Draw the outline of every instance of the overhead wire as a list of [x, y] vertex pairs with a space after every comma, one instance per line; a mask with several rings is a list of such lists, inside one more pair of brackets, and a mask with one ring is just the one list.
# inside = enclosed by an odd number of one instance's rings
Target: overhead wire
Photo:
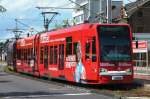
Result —
[[39, 31], [32, 27], [18, 20], [16, 21], [26, 27], [31, 28], [36, 32], [40, 32]]
[[131, 3], [133, 3], [135, 1], [127, 0], [128, 1]]

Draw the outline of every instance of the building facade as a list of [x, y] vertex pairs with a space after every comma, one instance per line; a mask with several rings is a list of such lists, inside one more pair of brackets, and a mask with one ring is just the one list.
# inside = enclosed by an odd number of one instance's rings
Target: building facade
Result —
[[[150, 0], [137, 0], [134, 2], [130, 3], [125, 6], [128, 17], [128, 25], [129, 23], [132, 29], [132, 32], [135, 34], [132, 36], [136, 37], [132, 40], [140, 41], [143, 40], [148, 42], [148, 52], [146, 53], [142, 53], [134, 54], [135, 57], [132, 58], [135, 60], [142, 60], [140, 61], [146, 60], [145, 57], [147, 53], [148, 55], [148, 66], [150, 66], [150, 21], [149, 23], [150, 17]], [[142, 63], [144, 62], [140, 62], [139, 66], [147, 66]]]
[[76, 8], [73, 13], [73, 17], [77, 24], [80, 24], [85, 22], [88, 21], [91, 23], [113, 23], [111, 22], [115, 19], [119, 19], [121, 16], [120, 17], [121, 8], [123, 4], [123, 1], [122, 0], [118, 1], [106, 0], [76, 0], [76, 3], [75, 8]]

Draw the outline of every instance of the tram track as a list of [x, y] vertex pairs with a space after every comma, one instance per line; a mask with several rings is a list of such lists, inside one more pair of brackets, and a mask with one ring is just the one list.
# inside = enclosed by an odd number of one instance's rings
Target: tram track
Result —
[[101, 91], [96, 90], [96, 87], [100, 87], [95, 85], [94, 86], [92, 85], [87, 85], [79, 84], [72, 82], [61, 80], [56, 79], [52, 78], [51, 79], [49, 78], [40, 78], [29, 75], [23, 73], [19, 73], [12, 71], [11, 71], [7, 69], [6, 71], [5, 69], [5, 72], [16, 76], [23, 77], [25, 78], [34, 80], [46, 83], [55, 84], [53, 85], [58, 85], [58, 86], [72, 89], [77, 90], [81, 92], [91, 93], [96, 94], [100, 94], [113, 97], [115, 98], [119, 96], [114, 96], [116, 95], [112, 94], [109, 92], [104, 91], [104, 90], [100, 92]]
[[[34, 80], [46, 83], [48, 83], [56, 85], [67, 88], [70, 88], [76, 90], [80, 90], [78, 91], [83, 92], [97, 94], [101, 94], [107, 96], [114, 97], [114, 99], [129, 99], [125, 97], [141, 97], [145, 96], [150, 97], [150, 91], [148, 91], [144, 90], [144, 84], [139, 81], [140, 80], [135, 80], [133, 83], [133, 84], [124, 85], [126, 84], [109, 85], [89, 85], [79, 84], [71, 82], [55, 79], [51, 78], [52, 79], [48, 78], [40, 78], [29, 75], [23, 73], [19, 73], [12, 71], [11, 71], [7, 69], [7, 70], [4, 71], [10, 74], [22, 77], [26, 77], [25, 78]], [[145, 92], [145, 94], [140, 94], [142, 95], [138, 94], [142, 92], [142, 93]]]

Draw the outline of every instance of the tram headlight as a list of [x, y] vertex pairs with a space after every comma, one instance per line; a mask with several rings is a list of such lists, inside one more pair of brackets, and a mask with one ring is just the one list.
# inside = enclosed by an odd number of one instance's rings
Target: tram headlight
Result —
[[126, 69], [126, 73], [129, 75], [133, 74], [132, 73], [132, 71], [129, 67], [129, 69]]
[[101, 68], [100, 71], [100, 73], [106, 73], [107, 71], [107, 69], [103, 68]]
[[107, 69], [103, 68], [101, 68], [99, 74], [102, 75], [107, 75], [108, 71]]

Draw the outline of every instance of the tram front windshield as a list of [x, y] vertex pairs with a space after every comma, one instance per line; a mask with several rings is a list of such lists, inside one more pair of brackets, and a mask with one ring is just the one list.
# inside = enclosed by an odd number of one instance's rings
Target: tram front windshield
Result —
[[129, 27], [127, 26], [99, 26], [98, 28], [98, 32], [100, 48], [100, 57], [101, 61], [130, 61], [131, 59], [131, 49], [130, 34]]

